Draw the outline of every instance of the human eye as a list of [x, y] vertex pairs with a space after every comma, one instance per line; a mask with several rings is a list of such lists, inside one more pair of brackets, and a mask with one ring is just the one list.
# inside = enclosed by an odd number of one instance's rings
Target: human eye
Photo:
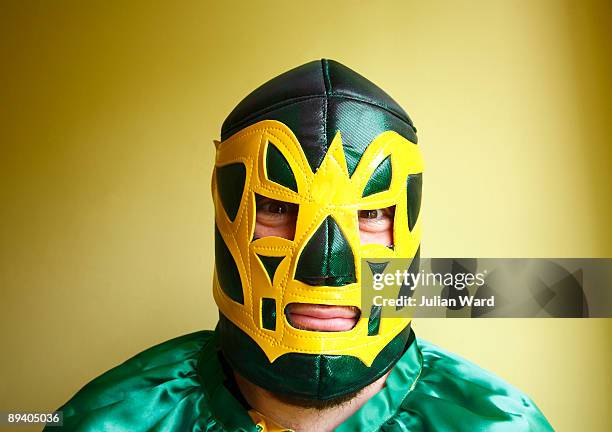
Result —
[[383, 210], [381, 209], [375, 209], [373, 210], [360, 210], [359, 212], [359, 216], [360, 220], [376, 220], [381, 218]]
[[261, 210], [258, 206], [258, 212], [273, 215], [281, 216], [289, 213], [289, 203], [273, 200], [266, 200], [266, 202], [261, 205]]
[[360, 230], [370, 232], [380, 232], [389, 230], [392, 227], [395, 208], [394, 206], [385, 208], [375, 209], [359, 210], [358, 214]]
[[256, 224], [272, 227], [276, 227], [290, 225], [295, 225], [295, 221], [297, 216], [297, 204], [272, 199], [267, 197], [257, 196], [256, 199]]

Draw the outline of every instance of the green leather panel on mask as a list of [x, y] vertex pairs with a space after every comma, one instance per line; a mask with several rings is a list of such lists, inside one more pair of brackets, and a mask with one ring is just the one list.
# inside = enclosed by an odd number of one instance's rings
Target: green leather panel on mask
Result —
[[367, 263], [373, 276], [384, 272], [385, 269], [389, 263], [389, 261], [385, 262], [378, 263], [374, 262], [370, 262], [368, 261]]
[[299, 258], [294, 278], [312, 286], [341, 286], [356, 282], [354, 256], [350, 246], [337, 223], [331, 216], [327, 216], [315, 232], [304, 248]]
[[271, 283], [273, 283], [274, 276], [279, 264], [285, 257], [274, 257], [264, 256], [257, 254], [258, 257], [262, 263], [269, 277]]
[[246, 168], [241, 162], [232, 164], [216, 168], [217, 187], [222, 204], [230, 220], [234, 221], [238, 212], [244, 188], [246, 176]]
[[265, 329], [272, 330], [276, 330], [276, 303], [275, 299], [269, 298], [262, 298], [262, 325]]
[[[328, 107], [328, 124], [327, 137], [330, 144], [336, 132], [340, 130], [349, 175], [353, 174], [367, 148], [376, 137], [387, 131], [395, 131], [410, 141], [416, 143], [416, 138], [411, 127], [394, 116], [390, 115], [385, 111], [364, 103], [348, 99], [331, 98]], [[405, 145], [414, 145], [409, 142]]]
[[[368, 322], [368, 336], [373, 336], [378, 335], [380, 326], [380, 320], [382, 311], [382, 307], [373, 305], [371, 308], [370, 314]], [[373, 276], [383, 273], [389, 262], [383, 262], [379, 263], [366, 261]]]
[[407, 192], [408, 226], [411, 231], [416, 223], [420, 211], [422, 190], [422, 173], [417, 174], [408, 175], [407, 184]]
[[217, 276], [221, 289], [233, 300], [241, 304], [244, 304], [244, 295], [239, 273], [235, 262], [217, 227], [215, 225], [215, 263]]
[[373, 305], [371, 309], [370, 316], [368, 322], [368, 336], [373, 336], [378, 335], [380, 326], [380, 321], [382, 309], [382, 306]]
[[282, 154], [272, 143], [268, 143], [266, 154], [266, 172], [269, 180], [286, 187], [295, 192], [298, 192], [295, 177], [286, 158]]
[[413, 341], [414, 337], [409, 326], [400, 332], [378, 355], [370, 367], [365, 366], [358, 358], [346, 355], [330, 355], [291, 353], [282, 356], [270, 363], [264, 353], [252, 339], [225, 317], [221, 313], [218, 326], [219, 340], [224, 356], [232, 368], [252, 382], [272, 392], [286, 394], [307, 399], [330, 400], [355, 392], [378, 379], [390, 369]]
[[390, 186], [392, 177], [392, 172], [391, 157], [387, 156], [378, 166], [368, 181], [362, 195], [364, 197], [377, 193], [388, 190]]

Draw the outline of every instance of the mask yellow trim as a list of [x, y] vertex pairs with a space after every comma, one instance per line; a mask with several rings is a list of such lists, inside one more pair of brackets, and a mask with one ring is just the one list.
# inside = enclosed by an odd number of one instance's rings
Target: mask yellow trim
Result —
[[[423, 161], [418, 147], [393, 131], [384, 132], [375, 138], [365, 150], [353, 175], [349, 177], [340, 131], [336, 134], [320, 167], [313, 173], [300, 144], [291, 130], [281, 122], [265, 120], [248, 127], [216, 145], [216, 168], [239, 162], [246, 166], [245, 190], [234, 222], [230, 221], [223, 208], [216, 185], [216, 170], [213, 175], [212, 186], [217, 226], [237, 265], [244, 293], [244, 304], [239, 304], [227, 296], [220, 287], [216, 271], [213, 283], [213, 294], [220, 311], [258, 344], [271, 362], [285, 353], [348, 355], [358, 357], [369, 367], [377, 354], [410, 322], [410, 318], [381, 318], [379, 334], [368, 336], [368, 320], [362, 316], [353, 330], [343, 332], [315, 332], [294, 328], [285, 320], [284, 307], [293, 302], [321, 304], [348, 305], [361, 308], [360, 274], [361, 258], [414, 257], [420, 244], [421, 228], [419, 219], [410, 233], [407, 219], [406, 180], [408, 175], [423, 172]], [[323, 220], [330, 215], [335, 219], [352, 249], [355, 260], [357, 283], [343, 286], [310, 286], [293, 278], [300, 253]], [[277, 237], [266, 237], [252, 241], [255, 223], [255, 194], [300, 205], [293, 241]], [[384, 208], [396, 205], [394, 228], [394, 249], [375, 244], [361, 245], [359, 235], [358, 210]], [[267, 179], [265, 162], [268, 143], [272, 143], [285, 157], [295, 176], [298, 193]], [[363, 191], [374, 170], [391, 154], [392, 177], [389, 189], [363, 198]], [[276, 299], [276, 330], [265, 329], [262, 324], [261, 309], [262, 298]], [[277, 268], [272, 284], [256, 254], [285, 258]]]

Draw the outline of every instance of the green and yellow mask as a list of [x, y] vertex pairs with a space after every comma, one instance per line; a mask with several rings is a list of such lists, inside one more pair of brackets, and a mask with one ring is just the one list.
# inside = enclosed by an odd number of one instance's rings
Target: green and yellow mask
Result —
[[[254, 383], [271, 391], [308, 399], [329, 400], [357, 391], [385, 374], [394, 364], [411, 341], [410, 319], [384, 318], [375, 313], [368, 317], [362, 316], [351, 330], [339, 332], [309, 331], [292, 326], [285, 313], [288, 305], [298, 303], [370, 307], [361, 303], [360, 271], [362, 257], [418, 257], [420, 238], [419, 214], [423, 165], [412, 121], [399, 105], [373, 83], [337, 62], [323, 60], [308, 63], [272, 79], [245, 98], [225, 120], [217, 150], [212, 186], [216, 214], [214, 296], [220, 311], [219, 338], [223, 354], [233, 369]], [[295, 204], [298, 210], [293, 240], [273, 236], [254, 238], [257, 196]], [[394, 207], [393, 246], [360, 243], [358, 211]]]

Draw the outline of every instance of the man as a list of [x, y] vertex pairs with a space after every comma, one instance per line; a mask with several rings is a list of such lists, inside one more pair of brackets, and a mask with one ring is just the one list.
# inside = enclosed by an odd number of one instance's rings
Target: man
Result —
[[313, 61], [280, 75], [252, 92], [234, 109], [223, 124], [212, 182], [216, 218], [215, 237], [216, 266], [212, 292], [221, 314], [215, 332], [203, 331], [176, 338], [147, 350], [92, 381], [63, 407], [65, 429], [84, 431], [270, 431], [281, 430], [314, 431], [485, 431], [549, 431], [550, 425], [529, 398], [491, 374], [414, 336], [408, 318], [384, 318], [374, 307], [369, 315], [362, 313], [360, 299], [361, 258], [419, 258], [422, 163], [414, 126], [405, 111], [382, 90], [349, 68], [331, 60]]

